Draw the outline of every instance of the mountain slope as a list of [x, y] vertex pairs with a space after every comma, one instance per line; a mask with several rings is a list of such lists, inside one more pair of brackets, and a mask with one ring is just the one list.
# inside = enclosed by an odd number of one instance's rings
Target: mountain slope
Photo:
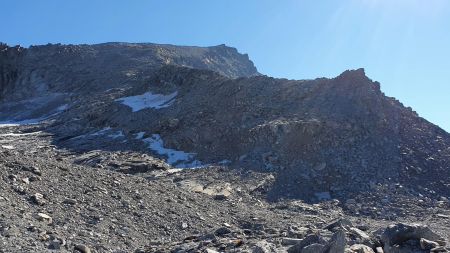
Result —
[[[361, 247], [369, 252], [381, 247], [387, 252], [446, 252], [445, 241], [449, 239], [450, 157], [450, 135], [381, 91], [379, 83], [367, 77], [363, 69], [346, 71], [337, 77], [311, 80], [287, 80], [260, 75], [247, 56], [225, 46], [203, 48], [150, 44], [107, 43], [96, 45], [50, 45], [27, 48], [0, 45], [0, 252], [41, 252], [59, 250], [63, 252], [208, 252], [286, 252], [297, 252], [308, 244], [310, 252], [338, 247], [340, 252], [361, 252]], [[380, 230], [392, 221], [403, 222], [422, 221], [447, 238], [442, 239], [423, 226], [399, 224]], [[330, 221], [340, 216], [350, 219]]]

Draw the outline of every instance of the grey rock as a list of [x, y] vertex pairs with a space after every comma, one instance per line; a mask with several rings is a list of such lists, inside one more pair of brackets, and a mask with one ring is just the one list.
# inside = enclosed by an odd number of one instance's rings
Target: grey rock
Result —
[[64, 199], [63, 203], [66, 204], [73, 205], [77, 204], [78, 201], [75, 199], [68, 198]]
[[290, 253], [301, 253], [304, 247], [305, 247], [312, 244], [326, 244], [326, 241], [320, 236], [315, 234], [312, 234], [308, 235], [298, 243], [291, 247], [286, 250]]
[[429, 240], [422, 238], [421, 237], [420, 242], [421, 249], [426, 250], [430, 250], [434, 248], [436, 248], [440, 246], [439, 243]]
[[333, 231], [337, 229], [346, 229], [352, 227], [353, 227], [351, 221], [345, 218], [340, 218], [336, 220], [325, 226], [324, 229], [329, 229], [327, 230]]
[[325, 245], [316, 243], [314, 243], [304, 247], [301, 251], [301, 253], [324, 253], [326, 251], [327, 247]]
[[256, 243], [252, 250], [252, 253], [274, 253], [278, 252], [276, 249], [275, 245], [266, 241], [260, 241]]
[[30, 198], [30, 200], [35, 204], [40, 205], [42, 205], [40, 206], [45, 205], [46, 202], [43, 195], [39, 193], [37, 193], [33, 194]]
[[91, 253], [91, 249], [87, 246], [83, 244], [77, 244], [74, 246], [74, 250], [78, 251], [82, 253]]
[[40, 221], [44, 221], [50, 224], [50, 223], [54, 222], [53, 221], [52, 217], [44, 213], [38, 213], [36, 216], [36, 218]]
[[219, 236], [223, 236], [231, 233], [232, 232], [229, 228], [225, 227], [222, 227], [218, 228], [215, 232], [215, 234]]
[[303, 240], [302, 239], [296, 238], [288, 238], [284, 237], [286, 238], [282, 238], [281, 243], [283, 245], [294, 245], [299, 243]]
[[442, 238], [426, 226], [418, 224], [409, 224], [397, 223], [399, 224], [391, 225], [386, 229], [381, 236], [381, 240], [384, 246], [383, 248], [385, 253], [393, 253], [402, 252], [402, 249], [409, 250], [416, 246], [406, 243], [416, 241], [417, 246], [419, 244], [419, 240], [424, 239], [431, 241], [442, 241]]
[[54, 240], [52, 241], [51, 241], [48, 247], [49, 249], [54, 250], [60, 250], [62, 245], [60, 241], [58, 240]]
[[327, 252], [330, 253], [344, 253], [347, 241], [346, 240], [346, 235], [344, 231], [343, 230], [339, 230], [335, 233], [334, 233], [328, 244], [328, 248]]
[[375, 253], [372, 248], [366, 245], [360, 244], [354, 244], [349, 248], [351, 252], [358, 253]]

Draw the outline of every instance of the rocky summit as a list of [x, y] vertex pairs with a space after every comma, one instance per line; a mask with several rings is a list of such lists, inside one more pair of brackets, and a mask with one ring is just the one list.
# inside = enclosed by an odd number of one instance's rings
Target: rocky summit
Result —
[[106, 43], [94, 45], [71, 45], [51, 44], [26, 48], [0, 44], [0, 252], [140, 252], [244, 252], [267, 253], [273, 252], [366, 253], [449, 252], [450, 233], [450, 134], [422, 118], [413, 110], [383, 93], [379, 83], [366, 76], [364, 69], [348, 70], [332, 79], [292, 80], [273, 78], [259, 73], [249, 57], [228, 46], [198, 47], [165, 45], [146, 43]]

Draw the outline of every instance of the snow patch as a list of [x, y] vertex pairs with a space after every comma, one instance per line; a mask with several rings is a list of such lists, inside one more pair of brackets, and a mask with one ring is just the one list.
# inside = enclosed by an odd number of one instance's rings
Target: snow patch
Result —
[[70, 105], [66, 104], [65, 104], [60, 106], [53, 110], [51, 114], [40, 117], [39, 118], [22, 120], [18, 121], [11, 120], [5, 121], [1, 121], [0, 124], [0, 128], [4, 127], [8, 127], [24, 125], [31, 125], [38, 124], [43, 121], [55, 116], [68, 109]]
[[111, 134], [108, 135], [108, 137], [110, 137], [114, 139], [121, 138], [121, 137], [125, 137], [125, 136], [122, 131], [119, 131], [115, 132]]
[[1, 147], [5, 149], [9, 149], [10, 150], [14, 149], [14, 146], [8, 145], [2, 145]]
[[231, 164], [233, 162], [231, 160], [225, 159], [226, 160], [219, 161], [218, 164], [222, 166], [227, 166]]
[[144, 142], [148, 144], [148, 148], [160, 155], [167, 156], [167, 163], [177, 168], [194, 168], [201, 167], [202, 163], [195, 159], [195, 153], [187, 153], [183, 151], [165, 148], [164, 143], [162, 139], [159, 134], [154, 134], [150, 137], [143, 139], [145, 133], [141, 132], [137, 134], [136, 139], [140, 139]]
[[56, 108], [56, 113], [59, 113], [64, 111], [68, 109], [69, 107], [69, 105], [67, 104], [63, 104], [65, 105], [62, 105]]
[[24, 136], [35, 135], [41, 133], [41, 131], [37, 131], [39, 132], [23, 133], [14, 133], [0, 134], [0, 136], [5, 137], [15, 137]]
[[106, 127], [102, 129], [93, 133], [89, 134], [91, 136], [97, 136], [104, 135], [109, 131], [111, 130], [111, 127]]
[[145, 132], [139, 132], [138, 134], [137, 132], [135, 139], [140, 140], [141, 138], [142, 140], [145, 134]]
[[111, 127], [105, 127], [105, 128], [89, 134], [86, 134], [80, 135], [74, 138], [75, 139], [83, 138], [91, 136], [104, 136], [109, 137], [115, 139], [125, 137], [125, 136], [122, 130], [114, 131], [113, 130]]
[[43, 118], [39, 118], [37, 119], [32, 119], [17, 121], [4, 121], [0, 122], [0, 127], [8, 127], [24, 125], [30, 125], [37, 124], [41, 121], [45, 119]]
[[159, 109], [171, 106], [175, 100], [175, 96], [176, 97], [178, 93], [176, 91], [168, 95], [158, 94], [154, 94], [150, 92], [147, 92], [141, 95], [132, 96], [120, 98], [114, 101], [120, 102], [125, 105], [130, 107], [133, 113], [148, 108]]

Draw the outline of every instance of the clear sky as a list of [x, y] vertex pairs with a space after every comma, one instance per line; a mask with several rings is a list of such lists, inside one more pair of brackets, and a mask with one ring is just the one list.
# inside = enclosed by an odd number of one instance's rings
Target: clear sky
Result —
[[450, 0], [162, 0], [156, 1], [148, 0], [0, 0], [2, 10], [0, 40], [11, 45], [20, 44], [25, 46], [50, 43], [97, 43], [113, 41], [165, 43], [173, 44], [206, 46], [224, 44], [235, 47], [242, 53], [248, 53], [260, 72], [267, 75], [295, 79], [306, 79], [320, 77], [333, 77], [347, 69], [364, 67], [369, 77], [380, 82], [382, 90], [389, 96], [395, 97], [418, 112], [421, 116], [438, 125], [450, 132]]

